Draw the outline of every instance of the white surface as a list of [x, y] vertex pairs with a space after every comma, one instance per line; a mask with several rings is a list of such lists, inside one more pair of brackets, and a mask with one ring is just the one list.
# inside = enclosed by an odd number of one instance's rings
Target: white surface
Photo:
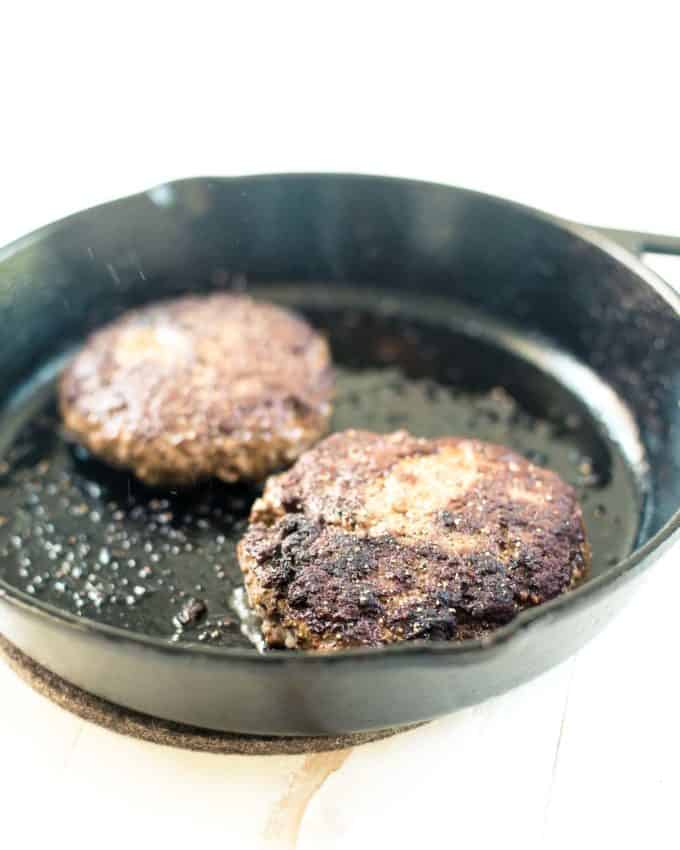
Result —
[[[361, 171], [427, 178], [501, 194], [575, 219], [618, 227], [680, 234], [680, 179], [677, 116], [677, 28], [669, 15], [675, 4], [475, 4], [474, 18], [423, 3], [412, 6], [242, 3], [216, 17], [203, 3], [182, 4], [179, 15], [165, 5], [112, 3], [108, 9], [60, 4], [11, 4], [4, 14], [0, 72], [3, 88], [0, 134], [0, 244], [75, 210], [179, 176], [289, 170]], [[680, 756], [676, 678], [677, 606], [680, 590], [675, 550], [660, 563], [627, 611], [576, 658], [521, 689], [413, 732], [339, 756], [249, 758], [190, 754], [124, 739], [73, 718], [35, 694], [0, 665], [1, 834], [48, 841], [50, 847], [205, 846], [206, 839], [235, 849], [274, 845], [308, 848], [364, 846], [372, 838], [391, 848], [437, 845], [557, 847], [578, 845], [677, 847], [676, 813]], [[661, 259], [658, 269], [673, 278], [673, 260]]]

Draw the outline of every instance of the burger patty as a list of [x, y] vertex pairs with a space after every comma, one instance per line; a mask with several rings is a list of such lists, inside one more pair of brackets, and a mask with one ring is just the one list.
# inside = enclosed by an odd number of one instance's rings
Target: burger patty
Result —
[[351, 430], [330, 436], [302, 456], [289, 471], [269, 479], [263, 495], [253, 506], [248, 530], [237, 548], [249, 600], [263, 619], [264, 637], [270, 645], [324, 650], [426, 638], [444, 640], [481, 636], [512, 619], [519, 611], [552, 598], [573, 586], [588, 568], [590, 556], [580, 508], [574, 490], [551, 471], [536, 466], [507, 448], [466, 438], [417, 439], [403, 430], [387, 435]]
[[213, 475], [224, 480], [259, 479], [295, 459], [325, 432], [331, 412], [333, 377], [328, 343], [302, 319], [287, 310], [240, 295], [227, 293], [179, 298], [133, 310], [93, 334], [62, 375], [59, 388], [60, 409], [67, 430], [94, 454], [115, 465], [128, 468], [148, 484], [187, 484]]

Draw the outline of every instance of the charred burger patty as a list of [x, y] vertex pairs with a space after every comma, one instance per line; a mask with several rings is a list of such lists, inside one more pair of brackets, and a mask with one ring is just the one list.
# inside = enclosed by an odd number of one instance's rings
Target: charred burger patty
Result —
[[333, 435], [305, 453], [289, 471], [269, 479], [262, 497], [253, 505], [249, 528], [239, 545], [239, 558], [250, 602], [263, 619], [263, 632], [269, 645], [325, 650], [425, 638], [445, 640], [479, 636], [512, 619], [521, 609], [551, 599], [576, 584], [590, 564], [581, 511], [574, 490], [551, 471], [536, 466], [507, 448], [466, 438], [418, 439], [403, 431], [386, 435], [353, 430]]

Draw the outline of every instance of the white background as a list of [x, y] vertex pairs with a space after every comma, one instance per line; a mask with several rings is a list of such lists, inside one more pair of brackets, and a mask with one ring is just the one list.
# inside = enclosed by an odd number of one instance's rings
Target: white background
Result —
[[[11, 3], [3, 8], [0, 55], [0, 245], [67, 213], [180, 176], [306, 170], [359, 171], [430, 179], [488, 191], [588, 223], [680, 234], [679, 34], [675, 3], [591, 3], [574, 2], [443, 4], [296, 3], [68, 4]], [[680, 591], [675, 551], [658, 566], [628, 611], [577, 658], [517, 691], [403, 736], [339, 756], [252, 758], [186, 754], [116, 737], [53, 708], [0, 666], [0, 795], [3, 840], [49, 840], [51, 846], [200, 846], [208, 839], [228, 847], [277, 846], [309, 848], [362, 846], [369, 841], [396, 848], [439, 844], [487, 846], [677, 846], [676, 811], [680, 787], [676, 648]], [[654, 266], [680, 284], [680, 268], [666, 258]]]

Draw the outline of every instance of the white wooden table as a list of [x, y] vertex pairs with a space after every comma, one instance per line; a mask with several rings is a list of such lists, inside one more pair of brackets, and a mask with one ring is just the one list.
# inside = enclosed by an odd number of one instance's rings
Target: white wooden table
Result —
[[[90, 5], [74, 12], [68, 0], [39, 9], [10, 1], [4, 13], [0, 76], [4, 80], [0, 162], [0, 244], [74, 210], [181, 175], [297, 170], [365, 171], [425, 178], [495, 192], [575, 219], [628, 229], [680, 232], [677, 112], [677, 29], [648, 3], [630, 13], [619, 3], [614, 18], [596, 3], [582, 16], [571, 3], [558, 24], [522, 4], [471, 4], [452, 21], [438, 20], [422, 3], [404, 13], [391, 3], [389, 23], [379, 5], [361, 4], [361, 16], [311, 5], [297, 21], [290, 3], [264, 13], [240, 3], [237, 20], [217, 21], [195, 2], [176, 15], [169, 5], [136, 4], [131, 14], [122, 1], [94, 16]], [[143, 744], [82, 722], [37, 695], [0, 663], [0, 846], [88, 847], [247, 848], [452, 847], [677, 847], [680, 779], [680, 690], [677, 686], [680, 583], [677, 548], [660, 561], [628, 609], [575, 659], [511, 693], [399, 736], [344, 753], [284, 757], [212, 756]], [[680, 279], [671, 259], [654, 263], [670, 279]]]

